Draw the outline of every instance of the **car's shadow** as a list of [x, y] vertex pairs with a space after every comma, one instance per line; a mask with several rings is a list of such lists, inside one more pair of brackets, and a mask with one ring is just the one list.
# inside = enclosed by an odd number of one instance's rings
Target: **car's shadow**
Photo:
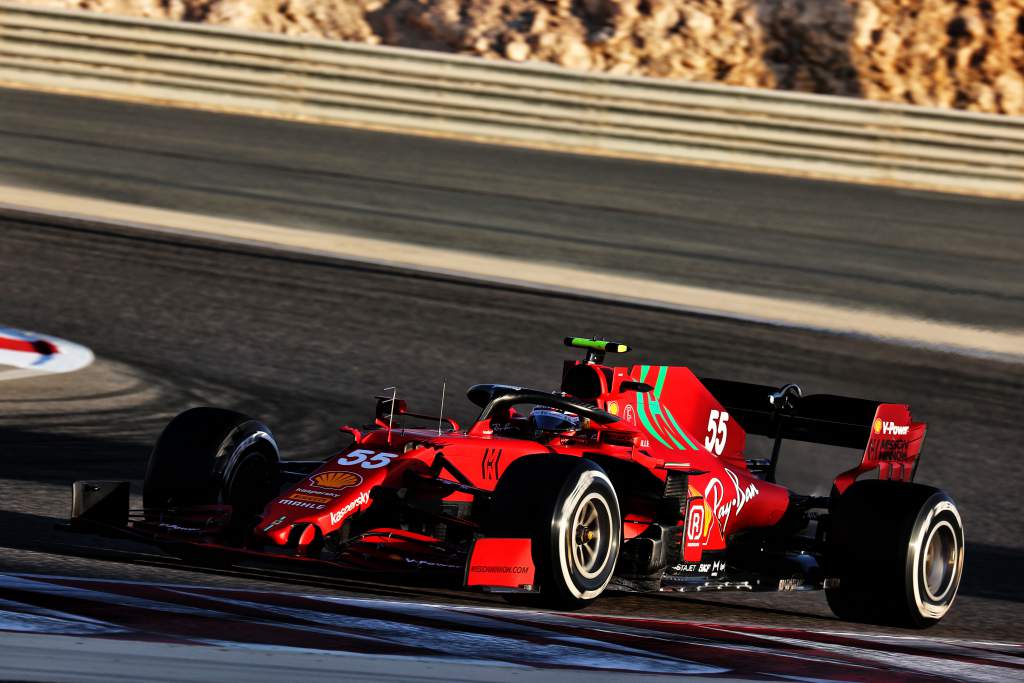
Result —
[[[197, 581], [197, 574], [239, 588], [268, 589], [272, 584], [321, 589], [384, 599], [412, 600], [495, 607], [508, 605], [500, 596], [462, 591], [455, 583], [413, 575], [394, 577], [383, 575], [338, 575], [330, 571], [306, 567], [291, 567], [276, 563], [243, 564], [226, 567], [207, 566], [178, 559], [154, 547], [129, 540], [74, 533], [60, 530], [65, 520], [49, 516], [0, 510], [0, 535], [0, 547], [45, 554], [21, 560], [8, 554], [0, 563], [1, 571], [61, 574], [68, 570], [66, 559], [78, 560], [73, 573], [93, 575], [99, 578], [115, 578], [127, 572], [116, 570], [116, 566], [164, 570], [159, 581]], [[584, 611], [593, 612], [611, 611], [640, 615], [652, 611], [659, 612], [676, 606], [675, 612], [685, 604], [706, 614], [706, 610], [734, 610], [745, 613], [776, 617], [810, 626], [821, 623], [821, 616], [773, 606], [732, 601], [725, 603], [697, 595], [609, 593]], [[1022, 601], [1020, 591], [1012, 580], [1024, 567], [1024, 551], [987, 546], [968, 546], [968, 570], [960, 591], [965, 595], [1017, 602]], [[169, 572], [179, 574], [177, 580]]]
[[[423, 599], [448, 599], [457, 587], [441, 585], [435, 579], [432, 585], [414, 575], [400, 578], [380, 575], [341, 576], [309, 566], [290, 568], [286, 563], [246, 563], [224, 567], [186, 561], [163, 552], [159, 548], [131, 540], [79, 533], [63, 529], [65, 520], [47, 516], [0, 510], [0, 529], [20, 529], [28, 534], [0, 533], [0, 546], [15, 550], [20, 550], [54, 556], [54, 562], [34, 555], [32, 560], [23, 562], [9, 557], [0, 560], [0, 571], [30, 571], [34, 573], [57, 573], [66, 568], [63, 557], [97, 562], [85, 567], [87, 573], [108, 579], [118, 572], [110, 570], [108, 563], [154, 568], [233, 579], [243, 588], [251, 581], [320, 588], [387, 598], [408, 598], [413, 595]], [[458, 595], [459, 603], [494, 603], [496, 597], [465, 592]], [[174, 582], [168, 574], [161, 581]], [[79, 563], [75, 571], [81, 574], [83, 567]]]

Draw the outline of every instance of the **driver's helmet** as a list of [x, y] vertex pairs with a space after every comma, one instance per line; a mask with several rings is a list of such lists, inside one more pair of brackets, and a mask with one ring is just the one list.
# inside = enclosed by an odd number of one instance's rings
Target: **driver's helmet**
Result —
[[581, 420], [576, 414], [547, 407], [538, 406], [532, 410], [529, 419], [530, 426], [536, 437], [555, 434], [576, 433], [580, 428]]

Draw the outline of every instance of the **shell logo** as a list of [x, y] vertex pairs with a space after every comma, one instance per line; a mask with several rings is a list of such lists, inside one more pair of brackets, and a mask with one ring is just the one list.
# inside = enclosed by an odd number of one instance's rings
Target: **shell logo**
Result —
[[876, 418], [873, 424], [873, 430], [875, 434], [880, 434], [883, 426], [881, 418]]
[[617, 416], [619, 413], [619, 404], [615, 401], [610, 401], [608, 404], [608, 412], [612, 414]]
[[335, 489], [345, 489], [362, 483], [363, 479], [358, 473], [332, 471], [318, 474], [312, 477], [310, 481], [315, 485], [322, 488]]

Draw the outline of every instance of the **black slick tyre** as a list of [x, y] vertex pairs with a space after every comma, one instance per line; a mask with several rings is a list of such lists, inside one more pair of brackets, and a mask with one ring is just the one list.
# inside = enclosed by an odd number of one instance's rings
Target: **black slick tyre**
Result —
[[278, 448], [269, 429], [262, 423], [237, 412], [212, 407], [201, 407], [188, 410], [173, 418], [163, 430], [150, 456], [143, 487], [143, 505], [149, 511], [200, 505], [227, 504], [232, 506], [231, 528], [239, 529], [256, 517], [276, 493], [279, 457]]
[[917, 628], [933, 626], [948, 612], [956, 596], [963, 570], [964, 554], [964, 537], [962, 521], [954, 501], [944, 492], [924, 485], [890, 481], [868, 480], [857, 482], [836, 499], [832, 512], [826, 547], [826, 571], [832, 585], [826, 588], [827, 601], [833, 612], [843, 620]]
[[603, 592], [613, 576], [622, 540], [622, 521], [617, 497], [612, 483], [602, 468], [593, 462], [575, 457], [543, 454], [520, 458], [513, 462], [502, 475], [495, 489], [487, 535], [498, 537], [530, 538], [540, 592], [538, 596], [517, 596], [512, 602], [528, 602], [561, 609], [577, 609], [591, 602]]

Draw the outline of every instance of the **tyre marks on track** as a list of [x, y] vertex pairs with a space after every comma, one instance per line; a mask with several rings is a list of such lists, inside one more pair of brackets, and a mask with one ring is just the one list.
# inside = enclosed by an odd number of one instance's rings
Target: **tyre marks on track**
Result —
[[221, 588], [22, 574], [0, 574], [0, 631], [129, 639], [135, 641], [268, 650], [322, 651], [538, 668], [777, 680], [781, 678], [824, 681], [985, 681], [1024, 680], [1024, 647], [1019, 645], [740, 626], [477, 607], [438, 605]]

